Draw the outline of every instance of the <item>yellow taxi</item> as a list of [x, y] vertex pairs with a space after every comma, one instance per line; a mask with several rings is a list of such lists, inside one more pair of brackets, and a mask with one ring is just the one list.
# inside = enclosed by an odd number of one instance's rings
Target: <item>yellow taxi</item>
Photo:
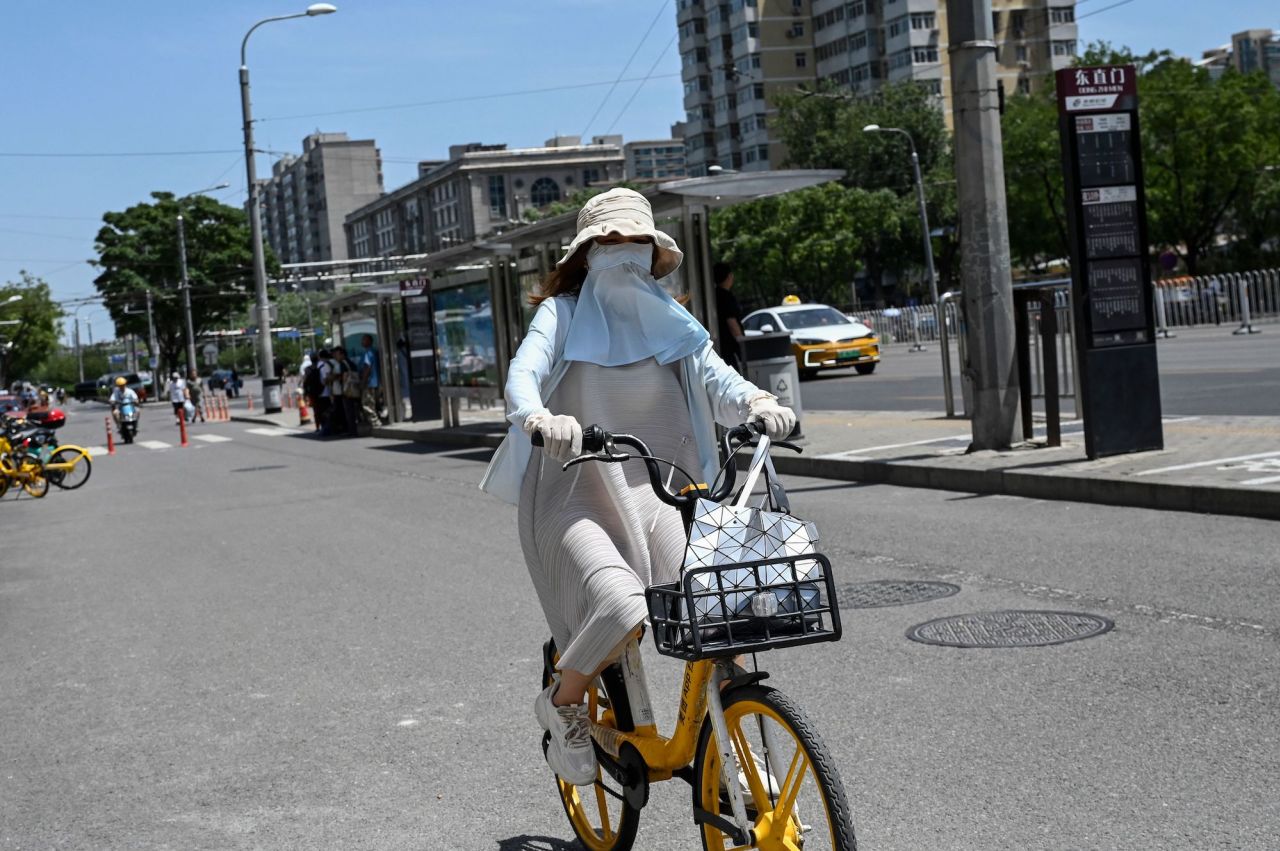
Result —
[[879, 340], [868, 326], [847, 316], [831, 306], [820, 304], [804, 304], [789, 296], [783, 305], [761, 309], [746, 316], [741, 322], [745, 336], [771, 332], [789, 332], [792, 336], [792, 345], [800, 375], [809, 378], [824, 369], [853, 367], [861, 376], [873, 373], [880, 360]]

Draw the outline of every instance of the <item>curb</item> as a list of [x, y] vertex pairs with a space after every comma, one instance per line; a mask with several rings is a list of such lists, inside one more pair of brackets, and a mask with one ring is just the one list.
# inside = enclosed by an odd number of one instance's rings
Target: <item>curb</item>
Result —
[[247, 416], [232, 414], [228, 420], [232, 422], [239, 422], [266, 425], [281, 428], [297, 428], [297, 426], [286, 426], [265, 417]]
[[[1038, 473], [999, 469], [958, 469], [918, 463], [871, 460], [853, 460], [775, 455], [774, 464], [779, 473], [832, 480], [924, 488], [976, 494], [1006, 495], [1026, 498], [1276, 520], [1280, 520], [1280, 492], [1202, 485], [1145, 482], [1125, 479]], [[375, 427], [372, 437], [464, 447], [497, 448], [506, 434], [471, 431], [464, 428], [440, 428], [409, 432]]]
[[1038, 473], [997, 469], [980, 470], [948, 468], [908, 462], [868, 461], [777, 456], [773, 462], [780, 473], [820, 478], [926, 488], [980, 494], [1007, 495], [1035, 499], [1067, 501], [1140, 508], [1280, 520], [1280, 492], [1253, 490], [1207, 485], [1143, 482], [1125, 479]]

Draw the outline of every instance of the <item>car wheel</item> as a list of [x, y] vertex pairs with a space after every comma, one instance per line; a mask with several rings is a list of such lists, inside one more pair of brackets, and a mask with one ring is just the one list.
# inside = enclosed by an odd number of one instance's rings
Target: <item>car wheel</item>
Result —
[[855, 364], [855, 370], [860, 375], [867, 375], [871, 374], [875, 371], [877, 364], [875, 363], [869, 363], [867, 364]]

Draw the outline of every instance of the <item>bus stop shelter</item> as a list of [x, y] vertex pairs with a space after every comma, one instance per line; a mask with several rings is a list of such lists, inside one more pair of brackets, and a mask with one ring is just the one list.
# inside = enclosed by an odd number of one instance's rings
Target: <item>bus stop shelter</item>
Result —
[[[500, 404], [509, 361], [522, 340], [534, 312], [527, 298], [555, 265], [576, 233], [576, 210], [425, 257], [410, 270], [402, 270], [375, 283], [335, 296], [329, 303], [334, 331], [333, 345], [346, 345], [349, 354], [357, 354], [363, 334], [373, 335], [380, 359], [385, 406], [391, 421], [441, 419], [446, 427], [457, 425], [461, 400], [483, 405]], [[839, 180], [844, 174], [838, 170], [777, 170], [717, 175], [660, 183], [641, 190], [652, 204], [656, 226], [673, 237], [685, 252], [681, 268], [660, 281], [715, 337], [718, 327], [708, 218], [714, 209]]]

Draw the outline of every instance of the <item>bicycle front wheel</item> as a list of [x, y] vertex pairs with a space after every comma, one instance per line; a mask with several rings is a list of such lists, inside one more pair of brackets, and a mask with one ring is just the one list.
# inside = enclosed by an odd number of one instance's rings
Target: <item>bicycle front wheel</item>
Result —
[[[742, 787], [748, 815], [754, 822], [755, 848], [791, 851], [856, 851], [857, 846], [849, 807], [831, 753], [796, 704], [784, 694], [768, 687], [753, 685], [730, 690], [723, 698], [726, 725], [738, 763], [746, 769], [722, 771], [721, 756], [709, 718], [704, 721], [695, 757], [693, 805], [733, 821], [726, 784], [732, 782]], [[703, 847], [709, 851], [721, 851], [741, 847], [713, 824], [701, 825]]]
[[[574, 833], [582, 845], [590, 851], [629, 851], [633, 846], [638, 828], [640, 811], [626, 802], [622, 787], [610, 776], [599, 768], [593, 785], [578, 787], [553, 775], [562, 805]], [[587, 691], [587, 703], [591, 720], [604, 726], [630, 728], [629, 722], [620, 725], [599, 677]], [[615, 695], [620, 705], [627, 705], [619, 677]], [[551, 667], [546, 663], [543, 675], [543, 688], [551, 683]], [[549, 657], [555, 658], [554, 647], [547, 648]], [[550, 733], [545, 733], [544, 748]]]
[[24, 490], [34, 498], [43, 498], [49, 490], [49, 480], [44, 476], [42, 463], [37, 459], [29, 456], [23, 456], [17, 462], [17, 469], [23, 483]]
[[88, 481], [92, 472], [92, 459], [85, 450], [69, 447], [62, 447], [52, 453], [46, 465], [45, 477], [55, 486], [67, 490], [79, 488]]

